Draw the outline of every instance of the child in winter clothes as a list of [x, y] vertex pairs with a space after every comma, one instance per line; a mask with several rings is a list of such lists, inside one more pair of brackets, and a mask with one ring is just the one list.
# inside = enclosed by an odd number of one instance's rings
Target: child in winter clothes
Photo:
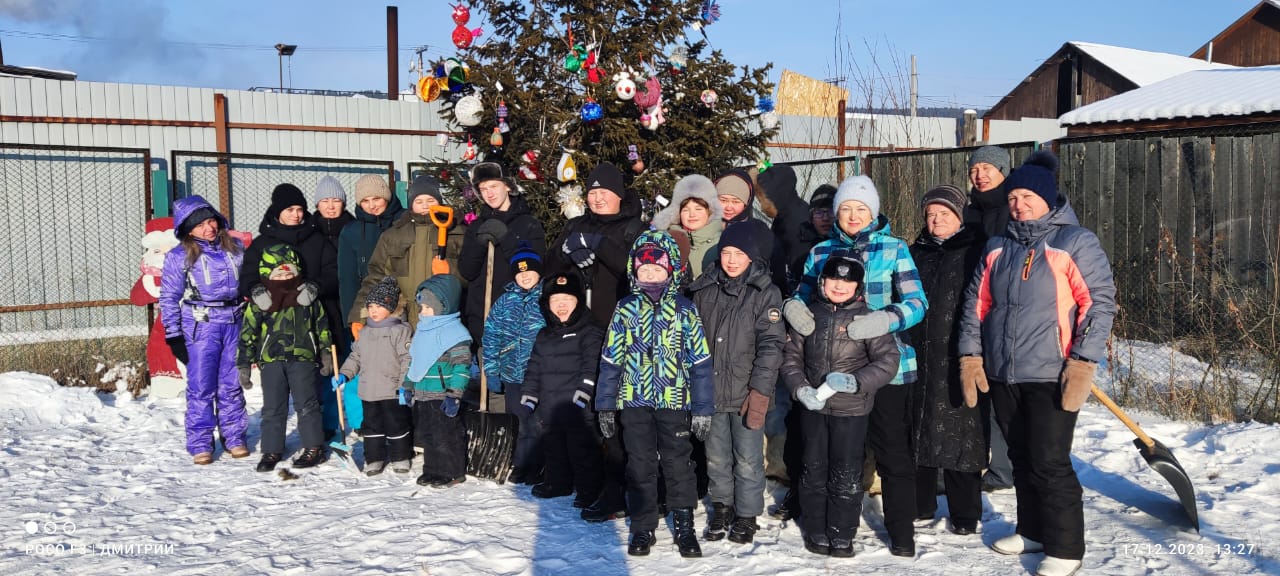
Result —
[[240, 337], [238, 361], [242, 386], [248, 382], [251, 364], [258, 364], [263, 388], [261, 443], [263, 455], [257, 467], [258, 472], [271, 471], [282, 457], [289, 400], [292, 396], [304, 451], [291, 464], [297, 469], [321, 464], [327, 456], [324, 446], [321, 409], [315, 384], [318, 378], [332, 373], [333, 368], [330, 350], [331, 337], [323, 306], [309, 295], [316, 293], [315, 289], [305, 290], [299, 255], [286, 244], [273, 244], [262, 251], [257, 270], [267, 294], [255, 294], [248, 307]]
[[659, 463], [665, 477], [667, 503], [673, 511], [675, 539], [682, 557], [701, 557], [693, 522], [696, 488], [689, 438], [690, 432], [700, 440], [706, 437], [714, 411], [712, 369], [706, 338], [695, 305], [677, 292], [683, 273], [677, 244], [667, 232], [650, 230], [641, 233], [632, 246], [627, 263], [632, 293], [621, 300], [612, 316], [601, 357], [599, 388], [595, 403], [603, 436], [612, 438], [620, 424], [627, 455], [627, 501], [632, 520], [628, 555], [648, 555], [658, 522], [657, 483]]
[[408, 405], [411, 398], [400, 391], [409, 366], [409, 347], [413, 330], [394, 312], [400, 308], [400, 291], [395, 278], [385, 277], [369, 293], [366, 299], [367, 321], [362, 330], [362, 337], [353, 343], [352, 350], [333, 379], [333, 387], [335, 391], [357, 374], [361, 376], [359, 389], [363, 418], [362, 430], [367, 476], [381, 474], [389, 460], [395, 473], [409, 473], [413, 454], [412, 437], [412, 412]]
[[602, 480], [602, 453], [593, 429], [594, 419], [591, 409], [604, 331], [592, 323], [581, 281], [575, 273], [552, 275], [541, 288], [540, 309], [547, 325], [537, 335], [524, 376], [522, 402], [530, 403], [544, 427], [542, 439], [546, 468], [543, 482], [532, 487], [532, 495], [541, 498], [552, 498], [576, 493], [574, 507], [585, 508], [598, 498]]
[[719, 242], [719, 265], [705, 272], [690, 288], [707, 333], [714, 369], [715, 413], [706, 443], [707, 469], [713, 513], [705, 534], [705, 539], [715, 541], [726, 536], [734, 543], [750, 543], [757, 528], [756, 519], [764, 510], [764, 419], [774, 394], [785, 336], [781, 313], [782, 300], [779, 289], [771, 283], [770, 270], [766, 267], [748, 226], [732, 226], [724, 231]]
[[863, 265], [856, 257], [841, 255], [829, 257], [823, 266], [818, 289], [808, 307], [814, 316], [815, 329], [805, 337], [791, 327], [784, 351], [782, 375], [794, 398], [809, 409], [801, 413], [804, 443], [803, 470], [799, 481], [800, 519], [806, 549], [816, 554], [852, 558], [852, 544], [860, 518], [863, 493], [861, 476], [868, 422], [877, 391], [890, 382], [898, 370], [900, 354], [894, 336], [887, 334], [865, 339], [851, 339], [846, 329], [851, 321], [870, 313], [862, 297]]
[[540, 481], [543, 461], [540, 443], [541, 426], [522, 396], [522, 384], [535, 337], [545, 323], [539, 305], [542, 288], [539, 284], [542, 266], [542, 259], [526, 242], [522, 242], [509, 261], [511, 274], [514, 280], [506, 285], [506, 291], [494, 304], [488, 317], [485, 321], [482, 339], [482, 366], [489, 386], [493, 391], [504, 393], [507, 412], [517, 416], [519, 427], [510, 480], [516, 484], [534, 484]]
[[427, 279], [418, 286], [416, 299], [420, 307], [417, 326], [410, 348], [411, 359], [405, 382], [412, 385], [412, 396], [417, 444], [425, 448], [423, 473], [417, 480], [418, 484], [442, 488], [465, 482], [466, 432], [462, 419], [458, 418], [461, 397], [470, 379], [471, 343], [470, 335], [461, 321], [458, 309], [461, 297], [461, 284], [455, 276], [440, 274]]

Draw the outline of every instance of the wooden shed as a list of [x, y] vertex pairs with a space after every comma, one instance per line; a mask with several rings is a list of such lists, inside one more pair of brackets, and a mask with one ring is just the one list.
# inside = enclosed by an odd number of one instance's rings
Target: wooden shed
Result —
[[1074, 109], [1189, 71], [1213, 67], [1227, 67], [1177, 55], [1083, 42], [1067, 42], [984, 115], [984, 120], [1019, 120], [1023, 118], [1057, 118]]
[[1263, 0], [1192, 54], [1191, 58], [1247, 67], [1280, 64], [1280, 0]]

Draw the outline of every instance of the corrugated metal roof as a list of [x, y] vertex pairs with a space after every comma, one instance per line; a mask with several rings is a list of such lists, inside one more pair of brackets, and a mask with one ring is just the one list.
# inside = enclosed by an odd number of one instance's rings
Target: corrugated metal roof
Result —
[[1168, 53], [1156, 52], [1093, 43], [1073, 41], [1069, 43], [1098, 61], [1141, 87], [1187, 72], [1195, 70], [1224, 68], [1235, 68], [1225, 64], [1215, 64], [1200, 60]]
[[1108, 122], [1119, 122], [1219, 116], [1239, 116], [1280, 111], [1280, 65], [1274, 66], [1219, 69], [1192, 71], [1076, 109], [1060, 117], [1059, 121], [1062, 126]]

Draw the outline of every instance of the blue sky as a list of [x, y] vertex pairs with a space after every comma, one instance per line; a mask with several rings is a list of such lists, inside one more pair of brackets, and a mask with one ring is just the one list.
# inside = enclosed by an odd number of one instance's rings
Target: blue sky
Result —
[[[807, 0], [787, 2], [759, 0], [720, 0], [722, 19], [706, 29], [714, 46], [736, 63], [758, 65], [773, 61], [775, 82], [784, 67], [817, 78], [888, 78], [904, 91], [910, 53], [918, 58], [920, 105], [991, 106], [1066, 41], [1079, 40], [1188, 55], [1252, 7], [1256, 0], [1076, 0], [1071, 2], [900, 0]], [[6, 63], [74, 70], [84, 80], [233, 88], [277, 85], [276, 42], [299, 45], [291, 64], [293, 87], [353, 90], [386, 88], [385, 1], [344, 0], [0, 0], [0, 38]], [[447, 0], [400, 0], [399, 7], [400, 48], [430, 45], [429, 58], [436, 59], [452, 54], [450, 8]], [[401, 84], [408, 85], [410, 53], [401, 51]], [[861, 88], [854, 86], [854, 94], [886, 93], [887, 87]], [[475, 13], [471, 25], [484, 25]]]

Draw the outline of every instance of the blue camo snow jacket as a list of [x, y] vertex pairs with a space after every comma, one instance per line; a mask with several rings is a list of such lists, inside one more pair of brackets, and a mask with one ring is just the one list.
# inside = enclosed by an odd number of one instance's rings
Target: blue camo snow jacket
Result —
[[489, 382], [520, 383], [524, 381], [524, 374], [537, 334], [546, 324], [539, 303], [542, 292], [541, 282], [527, 290], [510, 281], [503, 295], [497, 300], [484, 324], [482, 340], [482, 365]]
[[846, 253], [856, 255], [865, 266], [864, 293], [868, 308], [872, 310], [890, 310], [897, 318], [889, 329], [898, 343], [900, 354], [899, 370], [889, 385], [913, 383], [917, 380], [917, 363], [915, 351], [906, 335], [906, 330], [919, 323], [924, 317], [928, 304], [919, 273], [907, 244], [902, 240], [892, 235], [887, 217], [882, 214], [867, 228], [851, 237], [837, 226], [832, 226], [830, 238], [814, 246], [805, 261], [801, 281], [796, 290], [795, 296], [807, 304], [818, 287], [819, 276], [826, 261], [831, 255]]

